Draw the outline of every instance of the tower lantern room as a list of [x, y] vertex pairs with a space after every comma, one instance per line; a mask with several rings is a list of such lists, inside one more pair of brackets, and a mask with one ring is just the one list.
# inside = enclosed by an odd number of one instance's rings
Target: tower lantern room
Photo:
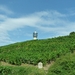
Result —
[[36, 40], [38, 35], [39, 34], [35, 31], [34, 33], [33, 31], [33, 39]]

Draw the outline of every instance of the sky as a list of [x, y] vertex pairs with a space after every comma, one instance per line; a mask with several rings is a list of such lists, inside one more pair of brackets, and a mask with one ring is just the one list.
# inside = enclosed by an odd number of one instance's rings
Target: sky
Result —
[[33, 40], [33, 32], [36, 31], [38, 32], [38, 39], [44, 39], [56, 37], [61, 36], [69, 35], [69, 33], [75, 31], [75, 0], [0, 0], [0, 46], [2, 46], [18, 42], [20, 42], [29, 40]]

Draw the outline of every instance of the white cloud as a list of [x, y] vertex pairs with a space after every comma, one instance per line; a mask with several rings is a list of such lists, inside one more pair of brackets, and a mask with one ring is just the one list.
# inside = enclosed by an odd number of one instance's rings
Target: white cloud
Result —
[[0, 45], [4, 45], [7, 44], [12, 43], [14, 42], [10, 40], [12, 39], [10, 39], [8, 34], [7, 31], [3, 30], [0, 28]]
[[7, 8], [8, 7], [4, 5], [0, 5], [0, 13], [1, 13], [5, 14], [3, 13], [8, 14], [13, 14], [15, 12], [13, 12]]
[[[35, 27], [44, 32], [48, 33], [49, 32], [56, 33], [56, 35], [67, 35], [67, 34], [75, 29], [75, 22], [73, 22], [67, 19], [69, 18], [66, 17], [70, 17], [69, 14], [70, 15], [69, 13], [68, 16], [67, 15], [68, 14], [64, 14], [61, 13], [57, 11], [52, 10], [54, 11], [47, 11], [37, 12], [29, 15], [25, 15], [27, 16], [16, 18], [18, 17], [14, 18], [9, 17], [6, 15], [0, 14], [0, 43], [5, 43], [3, 44], [12, 42], [11, 38], [9, 36], [8, 32], [11, 31], [16, 30], [18, 28], [27, 27], [25, 26]], [[12, 13], [12, 12], [5, 7], [0, 6], [0, 10], [1, 10], [9, 14]], [[27, 34], [28, 36], [31, 34]]]

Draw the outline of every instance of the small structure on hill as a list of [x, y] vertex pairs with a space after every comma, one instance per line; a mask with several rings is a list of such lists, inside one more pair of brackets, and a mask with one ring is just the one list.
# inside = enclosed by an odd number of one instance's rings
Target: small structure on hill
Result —
[[33, 39], [36, 40], [37, 40], [38, 33], [36, 32], [37, 31], [33, 32]]
[[43, 63], [41, 62], [38, 63], [38, 68], [41, 69], [43, 68]]

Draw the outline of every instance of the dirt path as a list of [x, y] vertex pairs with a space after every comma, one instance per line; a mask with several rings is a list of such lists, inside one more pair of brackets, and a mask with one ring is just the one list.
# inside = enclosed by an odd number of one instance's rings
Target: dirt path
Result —
[[48, 70], [50, 67], [51, 66], [55, 63], [54, 62], [53, 60], [50, 64], [46, 64], [46, 66], [42, 67], [45, 69], [43, 70]]
[[[50, 64], [48, 64], [41, 69], [44, 69], [45, 71], [49, 71], [48, 70], [50, 67], [51, 66], [55, 63], [54, 62], [53, 60]], [[11, 66], [15, 67], [17, 65], [13, 65], [2, 61], [0, 62], [0, 66]], [[23, 63], [19, 66], [26, 67], [24, 66], [29, 66], [33, 67], [33, 66], [38, 68], [37, 64], [36, 66], [29, 64], [23, 64]]]

